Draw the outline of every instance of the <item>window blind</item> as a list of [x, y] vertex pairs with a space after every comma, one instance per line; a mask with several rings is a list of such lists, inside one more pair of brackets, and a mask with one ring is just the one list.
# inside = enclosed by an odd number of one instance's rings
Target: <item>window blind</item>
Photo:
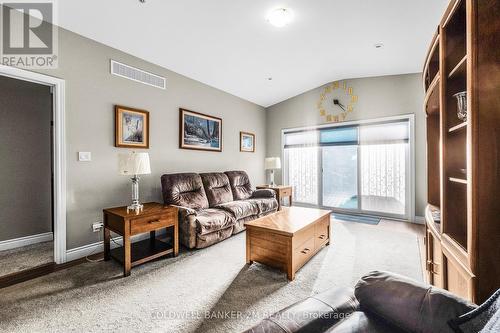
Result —
[[294, 148], [324, 146], [357, 145], [388, 144], [408, 142], [409, 138], [409, 124], [408, 120], [399, 120], [391, 122], [355, 125], [351, 126], [336, 126], [305, 130], [301, 131], [292, 131], [284, 133], [284, 148]]

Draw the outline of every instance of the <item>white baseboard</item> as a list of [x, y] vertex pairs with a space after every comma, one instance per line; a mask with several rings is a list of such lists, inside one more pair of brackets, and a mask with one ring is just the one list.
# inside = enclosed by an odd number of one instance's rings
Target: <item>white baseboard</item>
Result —
[[[67, 262], [85, 257], [92, 254], [96, 254], [104, 251], [104, 242], [100, 241], [94, 243], [71, 249], [66, 251], [66, 258]], [[120, 236], [111, 239], [110, 245], [111, 249], [118, 247], [123, 245], [123, 238]], [[149, 238], [149, 233], [145, 233], [138, 235], [132, 236], [131, 241], [134, 242], [143, 240]], [[165, 230], [157, 231], [157, 236], [165, 233]]]
[[0, 251], [12, 249], [25, 246], [34, 244], [53, 240], [53, 232], [48, 232], [46, 233], [39, 234], [7, 240], [0, 241]]

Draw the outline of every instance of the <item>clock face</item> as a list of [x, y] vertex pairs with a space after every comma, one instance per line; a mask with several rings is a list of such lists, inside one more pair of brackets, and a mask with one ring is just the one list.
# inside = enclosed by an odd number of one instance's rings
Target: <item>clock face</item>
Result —
[[354, 105], [358, 100], [358, 96], [353, 94], [353, 87], [348, 87], [346, 83], [336, 81], [329, 84], [324, 88], [320, 95], [320, 99], [317, 103], [317, 108], [321, 116], [325, 118], [326, 122], [337, 122], [346, 120], [348, 114], [354, 111]]

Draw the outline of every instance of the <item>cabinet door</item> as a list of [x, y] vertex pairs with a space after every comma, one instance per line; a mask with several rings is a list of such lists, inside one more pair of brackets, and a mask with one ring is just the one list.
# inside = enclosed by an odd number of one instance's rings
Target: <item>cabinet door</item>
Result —
[[427, 275], [429, 283], [437, 287], [441, 288], [443, 287], [442, 260], [442, 254], [440, 240], [427, 228], [426, 237], [426, 265]]
[[444, 266], [443, 264], [444, 272], [444, 288], [453, 293], [461, 297], [470, 301], [474, 302], [473, 291], [474, 276], [468, 271], [454, 258], [452, 254], [446, 251], [443, 258]]

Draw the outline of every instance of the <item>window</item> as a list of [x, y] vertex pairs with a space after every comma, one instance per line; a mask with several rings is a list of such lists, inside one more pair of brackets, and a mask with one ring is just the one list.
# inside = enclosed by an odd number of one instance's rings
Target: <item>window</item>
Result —
[[326, 207], [341, 211], [348, 211], [383, 215], [395, 217], [409, 218], [410, 210], [410, 197], [409, 193], [411, 168], [410, 159], [410, 118], [385, 120], [381, 120], [336, 126], [325, 126], [304, 130], [292, 130], [284, 132], [284, 161], [285, 183], [294, 186], [294, 202], [302, 204]]

